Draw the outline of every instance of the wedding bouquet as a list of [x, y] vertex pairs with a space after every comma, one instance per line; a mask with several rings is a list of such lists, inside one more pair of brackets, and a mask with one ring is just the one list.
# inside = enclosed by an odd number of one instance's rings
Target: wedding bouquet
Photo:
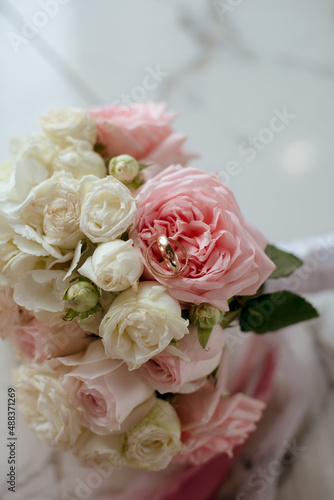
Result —
[[29, 427], [50, 445], [72, 451], [83, 466], [110, 464], [154, 471], [165, 469], [171, 462], [187, 467], [204, 464], [217, 455], [231, 457], [255, 429], [265, 407], [263, 391], [242, 392], [242, 384], [227, 385], [229, 374], [227, 335], [233, 338], [233, 325], [239, 322], [241, 331], [261, 334], [318, 316], [316, 310], [304, 299], [290, 292], [264, 293], [263, 285], [266, 280], [290, 275], [302, 263], [299, 259], [272, 246], [258, 230], [243, 218], [232, 192], [214, 175], [186, 165], [196, 156], [184, 150], [185, 135], [173, 132], [171, 125], [175, 115], [154, 102], [129, 106], [113, 106], [88, 110], [65, 108], [48, 112], [39, 119], [40, 133], [10, 142], [11, 160], [1, 166], [0, 209], [0, 335], [12, 342], [22, 363], [14, 374], [19, 408]]

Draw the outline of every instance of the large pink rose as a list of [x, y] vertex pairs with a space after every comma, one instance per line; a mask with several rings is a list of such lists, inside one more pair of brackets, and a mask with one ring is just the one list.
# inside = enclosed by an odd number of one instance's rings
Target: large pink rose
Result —
[[143, 409], [143, 415], [135, 416], [139, 421], [152, 407], [147, 408], [142, 404], [150, 400], [154, 392], [151, 386], [140, 378], [135, 371], [129, 371], [126, 364], [120, 360], [113, 360], [105, 355], [104, 348], [101, 340], [96, 340], [91, 343], [84, 354], [58, 358], [59, 362], [66, 366], [69, 370], [63, 379], [62, 384], [69, 395], [71, 403], [79, 412], [85, 425], [95, 433], [101, 435], [107, 435], [114, 431], [124, 431], [124, 423], [140, 404]]
[[182, 424], [182, 434], [181, 439], [185, 446], [185, 451], [180, 453], [176, 459], [177, 461], [190, 463], [198, 465], [207, 461], [217, 454], [225, 453], [232, 458], [234, 448], [243, 444], [250, 435], [256, 428], [256, 423], [260, 420], [265, 406], [264, 402], [242, 394], [238, 394], [228, 397], [221, 396], [216, 389], [208, 385], [193, 394], [179, 395], [174, 405]]
[[163, 351], [141, 366], [138, 372], [143, 378], [149, 382], [151, 386], [162, 394], [170, 392], [177, 393], [189, 393], [195, 391], [206, 382], [206, 377], [215, 370], [219, 363], [221, 358], [224, 342], [224, 337], [222, 328], [218, 325], [215, 326], [212, 332], [208, 343], [206, 349], [203, 349], [199, 342], [197, 334], [197, 327], [191, 325], [189, 329], [190, 333], [182, 338], [179, 342], [178, 348], [183, 354], [189, 358], [189, 362], [176, 355], [172, 355], [169, 351]]
[[[217, 176], [209, 174], [202, 170], [177, 166], [172, 166], [145, 184], [137, 196], [138, 208], [130, 236], [140, 253], [144, 264], [148, 246], [159, 235], [165, 235], [179, 241], [186, 248], [189, 258], [188, 266], [182, 275], [171, 279], [155, 278], [169, 288], [170, 293], [178, 300], [197, 304], [207, 302], [222, 310], [228, 310], [227, 300], [235, 295], [253, 295], [276, 267], [264, 252], [267, 242], [263, 235], [244, 219], [231, 191], [223, 185]], [[155, 245], [156, 253], [151, 253], [153, 266], [158, 268], [161, 258]]]
[[187, 164], [188, 160], [196, 156], [186, 152], [182, 146], [186, 139], [185, 135], [173, 132], [171, 125], [176, 116], [175, 113], [165, 111], [165, 104], [158, 104], [151, 102], [144, 102], [131, 105], [109, 106], [91, 109], [90, 114], [96, 123], [98, 132], [98, 142], [106, 148], [105, 156], [112, 157], [127, 153], [143, 163], [153, 164], [154, 174], [158, 172], [156, 164], [164, 168], [173, 163]]
[[18, 350], [19, 355], [26, 361], [35, 362], [41, 362], [45, 360], [60, 356], [65, 356], [77, 353], [86, 349], [91, 339], [81, 328], [76, 321], [66, 322], [61, 326], [48, 326], [34, 318], [23, 326], [17, 328], [15, 335], [13, 336], [13, 340]]

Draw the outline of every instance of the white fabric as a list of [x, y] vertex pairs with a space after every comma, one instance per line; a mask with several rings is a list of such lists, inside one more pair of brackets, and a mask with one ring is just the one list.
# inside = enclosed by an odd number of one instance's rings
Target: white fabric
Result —
[[304, 262], [303, 266], [298, 269], [289, 277], [275, 280], [268, 280], [264, 291], [270, 293], [279, 290], [289, 290], [300, 294], [317, 292], [329, 289], [334, 289], [334, 233], [326, 235], [277, 245], [281, 249], [295, 254]]

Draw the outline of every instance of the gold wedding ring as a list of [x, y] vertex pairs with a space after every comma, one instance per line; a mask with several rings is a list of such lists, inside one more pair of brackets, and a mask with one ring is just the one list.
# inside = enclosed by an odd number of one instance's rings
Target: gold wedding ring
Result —
[[[186, 250], [184, 246], [179, 242], [163, 235], [161, 235], [156, 238], [156, 240], [152, 241], [147, 250], [146, 255], [146, 261], [149, 268], [153, 274], [159, 277], [164, 278], [172, 278], [178, 276], [183, 273], [186, 268], [188, 264], [188, 255]], [[172, 274], [163, 273], [151, 264], [150, 252], [152, 248], [156, 244], [160, 251], [162, 257]], [[185, 263], [182, 268], [178, 257], [172, 245], [172, 243], [180, 249], [182, 253], [185, 260]]]

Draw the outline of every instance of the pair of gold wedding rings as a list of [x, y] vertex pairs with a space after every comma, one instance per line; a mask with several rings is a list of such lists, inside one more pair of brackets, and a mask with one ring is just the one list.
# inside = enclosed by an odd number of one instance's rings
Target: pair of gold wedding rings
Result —
[[[182, 274], [185, 270], [188, 264], [188, 255], [186, 250], [184, 246], [178, 241], [163, 235], [159, 235], [154, 242], [153, 240], [147, 249], [146, 256], [146, 261], [149, 268], [152, 273], [157, 276], [163, 278], [173, 278], [178, 276]], [[164, 273], [159, 270], [152, 264], [151, 257], [151, 253], [153, 245], [157, 245], [162, 257], [171, 273]], [[181, 252], [185, 262], [181, 267], [180, 261], [176, 252], [173, 247], [173, 245], [177, 247]]]

